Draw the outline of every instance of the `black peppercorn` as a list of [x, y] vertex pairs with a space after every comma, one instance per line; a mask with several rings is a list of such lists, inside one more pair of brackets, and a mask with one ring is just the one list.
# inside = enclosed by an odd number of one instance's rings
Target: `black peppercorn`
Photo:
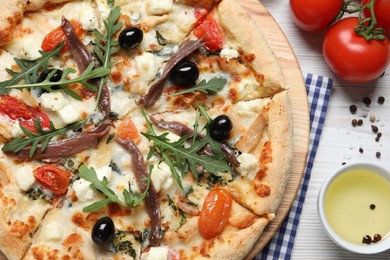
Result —
[[359, 126], [363, 125], [363, 120], [361, 119], [359, 119], [357, 123], [358, 127]]
[[374, 125], [371, 125], [372, 131], [375, 133], [379, 132], [378, 131], [378, 127]]
[[354, 128], [357, 124], [357, 120], [355, 119], [354, 118], [351, 122], [351, 123]]
[[384, 103], [385, 99], [383, 96], [380, 96], [378, 99], [378, 103], [382, 105]]
[[363, 102], [366, 106], [370, 106], [371, 102], [371, 99], [369, 97], [365, 97], [363, 100]]
[[365, 244], [371, 244], [372, 243], [372, 239], [369, 235], [365, 235], [362, 240], [362, 243]]
[[370, 209], [373, 210], [377, 207], [376, 206], [375, 204], [370, 204]]
[[351, 105], [349, 108], [351, 113], [354, 114], [356, 113], [357, 109], [356, 105]]
[[380, 234], [375, 234], [373, 238], [373, 241], [371, 242], [375, 243], [379, 242], [382, 238]]

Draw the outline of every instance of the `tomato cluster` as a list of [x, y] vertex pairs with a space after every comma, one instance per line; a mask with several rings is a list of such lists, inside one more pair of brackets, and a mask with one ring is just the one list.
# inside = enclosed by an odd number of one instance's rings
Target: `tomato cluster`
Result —
[[[305, 31], [316, 32], [322, 31], [328, 28], [323, 43], [323, 55], [327, 63], [337, 76], [344, 80], [357, 83], [370, 81], [375, 79], [382, 75], [390, 63], [390, 44], [387, 37], [390, 37], [390, 0], [363, 0], [358, 4], [350, 1], [338, 0], [290, 0], [290, 7], [293, 19], [296, 25]], [[338, 20], [344, 12], [351, 13], [358, 13], [358, 16], [352, 16]], [[373, 5], [373, 17], [368, 4], [374, 1]], [[353, 7], [346, 6], [347, 3]]]

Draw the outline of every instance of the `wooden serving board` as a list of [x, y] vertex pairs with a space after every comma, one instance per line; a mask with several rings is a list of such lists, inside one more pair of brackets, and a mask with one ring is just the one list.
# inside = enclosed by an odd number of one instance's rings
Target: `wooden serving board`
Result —
[[294, 156], [293, 169], [282, 201], [276, 213], [275, 219], [268, 225], [250, 253], [245, 258], [250, 259], [256, 256], [269, 241], [277, 231], [288, 213], [291, 207], [301, 183], [305, 168], [308, 151], [310, 123], [307, 94], [299, 64], [293, 51], [285, 35], [275, 20], [262, 4], [257, 0], [240, 0], [239, 2], [251, 16], [255, 21], [265, 36], [271, 48], [278, 59], [283, 71], [289, 85], [289, 95], [291, 100], [293, 112], [294, 144]]

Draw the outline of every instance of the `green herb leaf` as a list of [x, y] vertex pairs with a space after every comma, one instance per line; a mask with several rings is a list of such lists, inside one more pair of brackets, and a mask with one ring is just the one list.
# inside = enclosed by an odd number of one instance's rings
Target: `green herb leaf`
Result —
[[67, 77], [70, 73], [74, 73], [77, 71], [71, 68], [66, 68], [63, 73], [60, 80], [56, 82], [50, 82], [51, 77], [56, 73], [53, 70], [44, 81], [39, 83], [31, 82], [33, 83], [28, 83], [12, 85], [7, 86], [6, 89], [12, 89], [35, 88], [41, 88], [46, 90], [50, 92], [55, 91], [52, 87], [60, 87], [66, 93], [72, 97], [78, 100], [82, 99], [77, 93], [68, 88], [69, 84], [76, 83], [80, 83], [90, 90], [96, 92], [96, 87], [88, 82], [89, 80], [106, 76], [110, 73], [110, 69], [101, 67], [94, 69], [94, 64], [95, 63], [91, 62], [84, 72], [78, 77], [74, 79], [67, 79]]
[[160, 45], [165, 46], [167, 44], [167, 40], [161, 35], [159, 31], [156, 31], [156, 36], [157, 40]]
[[38, 132], [37, 134], [31, 132], [25, 128], [21, 126], [22, 131], [26, 134], [27, 138], [16, 138], [10, 142], [7, 143], [3, 146], [2, 151], [11, 151], [16, 153], [31, 144], [30, 153], [30, 157], [32, 157], [37, 149], [39, 144], [42, 144], [41, 151], [43, 152], [52, 138], [59, 135], [62, 136], [68, 131], [72, 130], [79, 129], [86, 119], [80, 121], [72, 124], [60, 129], [55, 128], [52, 122], [50, 122], [50, 129], [46, 131], [42, 129], [38, 117], [35, 121], [35, 125]]
[[[183, 186], [181, 182], [181, 178], [179, 173], [175, 166], [174, 162], [171, 159], [164, 151], [161, 146], [158, 145], [160, 144], [155, 144], [150, 150], [148, 155], [147, 158], [149, 160], [157, 148], [159, 148], [159, 151], [161, 155], [163, 161], [165, 161], [169, 167], [173, 177], [181, 189], [183, 189]], [[146, 114], [144, 110], [140, 110], [145, 119], [148, 129], [148, 134], [153, 135], [155, 136], [156, 134], [154, 131], [153, 127]]]
[[115, 0], [108, 0], [106, 1], [109, 7], [112, 8], [115, 4]]
[[38, 59], [34, 60], [30, 60], [14, 58], [15, 62], [19, 67], [21, 71], [14, 71], [10, 69], [6, 69], [7, 73], [13, 77], [7, 81], [0, 82], [0, 95], [7, 93], [8, 89], [5, 87], [13, 86], [19, 84], [23, 80], [25, 84], [35, 83], [38, 79], [41, 72], [47, 69], [48, 63], [50, 59], [54, 56], [59, 56], [60, 51], [64, 45], [64, 43], [60, 43], [51, 51], [47, 52], [39, 51], [42, 56]]
[[90, 187], [99, 191], [107, 197], [103, 199], [83, 208], [83, 212], [95, 212], [106, 206], [111, 203], [114, 202], [122, 206], [134, 207], [138, 205], [142, 202], [146, 195], [149, 190], [150, 185], [151, 181], [151, 172], [154, 167], [151, 166], [147, 180], [147, 187], [145, 191], [141, 194], [133, 194], [132, 192], [125, 189], [123, 190], [123, 194], [125, 199], [125, 203], [120, 200], [113, 190], [107, 187], [108, 182], [105, 176], [101, 182], [98, 178], [96, 172], [92, 167], [88, 169], [85, 165], [81, 165], [78, 170], [79, 171], [78, 176], [81, 178], [91, 182]]
[[[164, 134], [157, 136], [146, 133], [142, 133], [149, 141], [153, 141], [155, 146], [157, 146], [160, 153], [162, 152], [165, 153], [165, 157], [169, 157], [174, 167], [175, 166], [179, 169], [184, 169], [184, 162], [188, 163], [192, 173], [197, 180], [199, 173], [197, 169], [198, 164], [203, 166], [205, 170], [212, 174], [217, 175], [220, 173], [218, 172], [230, 171], [231, 169], [225, 160], [219, 156], [204, 156], [198, 154], [199, 150], [203, 148], [207, 144], [207, 140], [197, 140], [188, 148], [184, 147], [184, 143], [188, 140], [188, 136], [181, 137], [178, 141], [174, 142], [170, 142], [170, 140], [166, 138], [166, 134]], [[182, 172], [183, 176], [186, 172]]]
[[[96, 39], [94, 42], [95, 46], [94, 47], [94, 52], [100, 61], [103, 67], [109, 69], [114, 64], [111, 60], [111, 56], [116, 53], [120, 51], [119, 42], [113, 39], [115, 34], [122, 26], [122, 22], [117, 22], [121, 14], [121, 8], [117, 5], [110, 13], [107, 21], [104, 21], [105, 31], [106, 31], [105, 35], [104, 35], [95, 29], [94, 32]], [[103, 87], [107, 83], [108, 77], [106, 76], [100, 80], [100, 83], [98, 89], [96, 99], [99, 103]], [[111, 1], [112, 5], [113, 5], [115, 1]]]
[[112, 202], [115, 202], [122, 206], [126, 206], [125, 205], [111, 189], [107, 187], [107, 178], [104, 177], [102, 181], [99, 180], [96, 173], [95, 169], [91, 167], [89, 169], [83, 164], [79, 167], [78, 171], [79, 171], [78, 175], [79, 177], [88, 181], [92, 183], [91, 184], [90, 187], [94, 189], [98, 190], [103, 193], [106, 197], [106, 198], [100, 201], [94, 203], [84, 208], [83, 207], [83, 212], [93, 212], [98, 211], [98, 210]]
[[205, 78], [195, 86], [172, 94], [169, 96], [174, 96], [187, 93], [195, 93], [195, 91], [199, 91], [208, 94], [214, 94], [219, 91], [224, 87], [227, 82], [227, 80], [223, 78], [217, 78], [215, 77], [206, 82]]

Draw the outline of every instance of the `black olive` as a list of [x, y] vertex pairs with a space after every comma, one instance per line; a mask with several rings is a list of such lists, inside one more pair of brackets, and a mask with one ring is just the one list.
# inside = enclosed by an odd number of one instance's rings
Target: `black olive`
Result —
[[170, 75], [170, 80], [175, 84], [181, 86], [193, 86], [198, 78], [199, 74], [199, 70], [195, 63], [190, 61], [182, 61], [175, 65], [174, 68], [171, 70]]
[[229, 117], [225, 115], [220, 115], [213, 119], [209, 126], [210, 134], [212, 138], [218, 141], [222, 141], [229, 136], [230, 132], [232, 128], [232, 123]]
[[56, 71], [50, 79], [49, 81], [52, 82], [56, 82], [60, 81], [61, 78], [63, 74], [63, 71], [59, 69], [51, 68], [49, 69], [47, 69], [40, 74], [37, 81], [39, 84], [39, 82], [43, 82], [48, 76], [52, 71], [56, 70]]
[[124, 29], [123, 29], [120, 34], [118, 40], [119, 40], [119, 44], [121, 48], [127, 49], [136, 47], [142, 41], [143, 37], [143, 31], [137, 27], [128, 27]]
[[103, 217], [98, 220], [95, 224], [92, 231], [92, 239], [96, 244], [101, 245], [111, 240], [115, 232], [115, 227], [113, 222], [111, 218], [109, 217]]

